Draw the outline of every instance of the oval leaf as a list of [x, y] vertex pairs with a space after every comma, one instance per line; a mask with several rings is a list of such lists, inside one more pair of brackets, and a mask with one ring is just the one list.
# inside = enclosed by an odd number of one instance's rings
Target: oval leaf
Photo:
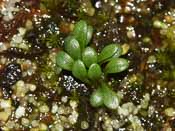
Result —
[[118, 44], [111, 44], [106, 46], [102, 49], [102, 50], [98, 57], [98, 62], [103, 62], [103, 63], [107, 61], [111, 58], [118, 57], [122, 54], [122, 47]]
[[96, 51], [92, 48], [91, 47], [87, 47], [82, 54], [82, 59], [86, 66], [89, 67], [91, 64], [96, 63], [97, 63], [97, 55]]
[[106, 65], [105, 69], [105, 73], [118, 73], [123, 71], [127, 69], [129, 65], [129, 64], [128, 60], [127, 60], [123, 58], [114, 58]]
[[93, 107], [97, 107], [103, 105], [103, 94], [101, 88], [99, 88], [95, 91], [94, 91], [90, 97], [90, 103]]
[[72, 69], [72, 68], [74, 61], [68, 54], [63, 51], [62, 51], [58, 52], [58, 53], [56, 57], [56, 64], [60, 67], [66, 70], [67, 70], [71, 71]]
[[93, 33], [93, 27], [92, 26], [88, 26], [87, 31], [87, 39], [86, 44], [87, 46], [90, 41], [92, 37]]
[[74, 28], [73, 32], [72, 32], [75, 37], [78, 41], [82, 50], [84, 49], [87, 41], [87, 27], [88, 29], [87, 24], [85, 21], [81, 20], [80, 21], [76, 23]]
[[75, 61], [74, 65], [73, 63], [72, 73], [74, 76], [84, 82], [85, 80], [86, 82], [87, 73], [86, 68], [84, 64], [81, 60], [76, 60], [78, 61]]
[[80, 46], [77, 40], [72, 36], [68, 36], [65, 40], [65, 42], [64, 47], [67, 52], [72, 58], [76, 60], [76, 59], [80, 59], [81, 57], [81, 51]]
[[88, 77], [92, 80], [96, 80], [100, 78], [102, 74], [101, 67], [97, 64], [92, 64], [89, 68], [88, 73]]
[[119, 101], [116, 93], [113, 91], [105, 84], [106, 85], [102, 85], [103, 95], [103, 101], [105, 106], [111, 109], [116, 109], [119, 105]]

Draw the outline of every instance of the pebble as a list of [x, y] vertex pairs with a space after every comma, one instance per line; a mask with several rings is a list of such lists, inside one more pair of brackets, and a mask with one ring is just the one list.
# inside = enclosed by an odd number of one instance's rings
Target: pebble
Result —
[[65, 103], [68, 101], [68, 97], [67, 96], [63, 96], [61, 99], [62, 102]]
[[19, 106], [16, 111], [15, 113], [15, 117], [18, 118], [19, 118], [25, 115], [25, 108], [21, 106]]
[[89, 127], [89, 123], [86, 121], [82, 121], [81, 124], [81, 128], [84, 129], [88, 129]]
[[69, 121], [71, 124], [75, 124], [77, 122], [78, 114], [76, 111], [73, 111], [71, 115], [68, 117]]
[[165, 109], [165, 114], [170, 117], [171, 117], [175, 116], [175, 109], [171, 107]]
[[36, 89], [36, 85], [32, 84], [26, 84], [26, 85], [29, 89], [30, 91], [34, 92]]
[[32, 127], [38, 127], [39, 125], [39, 121], [37, 120], [33, 120], [31, 123]]
[[22, 36], [18, 35], [14, 35], [12, 39], [14, 43], [22, 43], [23, 39]]
[[52, 109], [51, 111], [54, 115], [58, 110], [58, 106], [55, 102], [52, 106]]
[[10, 108], [11, 106], [11, 100], [2, 100], [4, 99], [0, 100], [0, 107], [3, 108]]
[[6, 112], [0, 112], [0, 121], [7, 121], [7, 120], [9, 116], [10, 115]]
[[49, 107], [47, 105], [43, 105], [42, 107], [41, 105], [39, 109], [41, 113], [45, 113], [49, 112]]
[[[56, 129], [59, 131], [63, 131], [64, 129], [64, 128], [61, 124], [57, 124], [56, 123], [55, 128]], [[56, 130], [54, 130], [54, 131], [55, 131]]]
[[46, 124], [42, 123], [40, 123], [39, 127], [41, 131], [47, 131], [48, 128]]
[[70, 100], [70, 105], [73, 109], [77, 107], [78, 106], [76, 101]]
[[29, 119], [25, 118], [22, 118], [21, 120], [21, 124], [24, 126], [29, 126], [30, 122]]
[[18, 30], [21, 36], [25, 35], [26, 31], [26, 29], [22, 27], [21, 26]]

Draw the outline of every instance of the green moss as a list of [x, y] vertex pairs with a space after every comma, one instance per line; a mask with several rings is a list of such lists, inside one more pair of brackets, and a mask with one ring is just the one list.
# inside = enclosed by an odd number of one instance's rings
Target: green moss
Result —
[[167, 28], [162, 30], [162, 47], [161, 47], [156, 55], [157, 62], [160, 66], [162, 70], [163, 74], [162, 72], [161, 78], [167, 80], [174, 80], [175, 78], [175, 58], [174, 60], [175, 54], [175, 26], [170, 26]]
[[163, 32], [165, 32], [164, 36], [165, 35], [164, 41], [164, 45], [168, 46], [166, 48], [166, 50], [167, 50], [172, 53], [174, 53], [175, 49], [175, 31], [174, 33], [175, 29], [175, 26], [171, 26], [169, 27]]
[[43, 42], [46, 43], [47, 47], [50, 48], [55, 48], [59, 47], [59, 42], [58, 44], [59, 40], [59, 35], [55, 33], [53, 34], [52, 34], [48, 36], [47, 37], [42, 39]]
[[44, 7], [47, 9], [52, 9], [50, 10], [55, 9], [56, 9], [58, 5], [63, 1], [61, 0], [41, 0], [41, 4], [43, 8]]

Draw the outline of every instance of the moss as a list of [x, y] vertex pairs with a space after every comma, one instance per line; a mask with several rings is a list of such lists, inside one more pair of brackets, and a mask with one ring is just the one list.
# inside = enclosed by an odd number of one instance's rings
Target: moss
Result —
[[165, 30], [165, 37], [163, 43], [164, 41], [164, 45], [168, 44], [167, 45], [166, 50], [167, 50], [172, 53], [174, 53], [175, 49], [175, 31], [174, 33], [175, 29], [175, 26], [174, 25], [169, 27]]
[[167, 70], [163, 71], [163, 73], [162, 78], [166, 80], [175, 80], [175, 69], [171, 70]]
[[162, 32], [162, 41], [163, 39], [162, 44], [163, 44], [162, 46], [156, 55], [157, 61], [161, 68], [163, 72], [162, 75], [162, 79], [169, 80], [174, 80], [175, 78], [175, 58], [174, 60], [175, 54], [175, 34], [174, 29], [175, 31], [175, 26], [173, 25], [167, 28], [168, 29], [163, 29]]
[[158, 63], [167, 68], [168, 67], [173, 64], [173, 63], [170, 57], [168, 52], [166, 51], [160, 51], [160, 52], [156, 54], [156, 57], [158, 61]]
[[53, 34], [51, 34], [47, 36], [47, 37], [42, 39], [43, 43], [46, 43], [46, 46], [49, 48], [55, 48], [59, 47], [59, 35], [55, 33]]
[[45, 7], [47, 9], [48, 9], [52, 10], [57, 8], [58, 6], [62, 1], [63, 0], [41, 0], [41, 5]]

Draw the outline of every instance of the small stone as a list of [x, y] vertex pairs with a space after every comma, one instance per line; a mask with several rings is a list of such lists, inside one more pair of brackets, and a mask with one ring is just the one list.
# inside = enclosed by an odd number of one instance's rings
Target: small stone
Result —
[[64, 109], [61, 105], [61, 107], [58, 107], [58, 112], [57, 110], [58, 114], [64, 114]]
[[123, 44], [122, 46], [123, 52], [122, 50], [122, 55], [123, 55], [127, 54], [130, 48], [129, 44]]
[[44, 105], [39, 108], [39, 109], [41, 113], [45, 113], [49, 112], [49, 107], [46, 105]]
[[24, 87], [25, 85], [24, 81], [20, 80], [16, 83], [17, 88], [18, 87]]
[[64, 127], [60, 124], [56, 124], [55, 127], [55, 129], [60, 129], [57, 131], [63, 131], [64, 129]]
[[29, 119], [25, 118], [22, 118], [21, 123], [23, 126], [29, 126], [30, 122]]
[[33, 28], [33, 24], [31, 20], [27, 20], [25, 26], [27, 30], [31, 30]]
[[18, 30], [21, 36], [22, 34], [22, 36], [26, 33], [26, 29], [21, 27], [18, 29]]
[[175, 109], [171, 107], [165, 109], [165, 114], [170, 117], [171, 117], [175, 116]]
[[29, 89], [30, 91], [34, 92], [36, 89], [36, 85], [32, 84], [26, 84], [26, 85]]
[[120, 122], [117, 120], [112, 120], [112, 124], [113, 128], [118, 129], [120, 126]]
[[75, 124], [77, 122], [78, 114], [77, 112], [73, 111], [71, 115], [68, 117], [69, 121], [71, 124]]
[[158, 28], [162, 28], [163, 29], [167, 28], [167, 25], [161, 21], [157, 20], [156, 19], [153, 23], [153, 27]]
[[11, 100], [2, 100], [4, 99], [0, 100], [0, 107], [3, 108], [10, 108], [11, 106]]
[[58, 106], [55, 102], [52, 106], [52, 109], [51, 111], [54, 115], [58, 110]]
[[18, 35], [14, 35], [13, 38], [12, 38], [14, 43], [22, 43], [23, 39], [22, 36]]
[[16, 96], [19, 97], [24, 97], [27, 92], [28, 92], [28, 88], [26, 88], [24, 81], [21, 81], [21, 80], [17, 82], [15, 88], [13, 88], [15, 91]]
[[16, 125], [14, 121], [8, 120], [6, 124], [7, 127], [11, 129], [13, 129]]
[[68, 101], [68, 97], [67, 96], [63, 96], [61, 99], [62, 102], [65, 103]]
[[7, 50], [7, 44], [0, 42], [0, 52], [5, 51], [3, 50]]
[[143, 40], [144, 43], [148, 43], [151, 42], [151, 38], [147, 37], [144, 37]]
[[42, 123], [39, 125], [40, 130], [42, 131], [46, 131], [48, 128], [46, 124]]
[[7, 120], [9, 116], [10, 115], [6, 112], [0, 112], [0, 121], [7, 121]]
[[127, 32], [127, 37], [130, 39], [132, 39], [136, 37], [135, 31], [132, 30]]
[[118, 114], [120, 115], [124, 115], [125, 116], [129, 115], [129, 113], [127, 109], [125, 108], [119, 107], [118, 110]]
[[77, 107], [78, 106], [76, 101], [70, 100], [70, 105], [73, 109]]
[[129, 102], [122, 105], [122, 106], [118, 108], [118, 113], [121, 115], [127, 116], [133, 112], [136, 107], [135, 107], [133, 103]]
[[151, 64], [152, 63], [156, 63], [156, 57], [153, 55], [152, 55], [148, 57], [147, 63]]
[[81, 129], [88, 129], [89, 127], [89, 123], [86, 121], [82, 121], [81, 124]]
[[39, 121], [38, 120], [34, 120], [31, 122], [33, 128], [34, 127], [38, 127], [39, 125]]
[[15, 116], [17, 118], [19, 118], [25, 115], [25, 108], [21, 106], [20, 106], [16, 109]]

